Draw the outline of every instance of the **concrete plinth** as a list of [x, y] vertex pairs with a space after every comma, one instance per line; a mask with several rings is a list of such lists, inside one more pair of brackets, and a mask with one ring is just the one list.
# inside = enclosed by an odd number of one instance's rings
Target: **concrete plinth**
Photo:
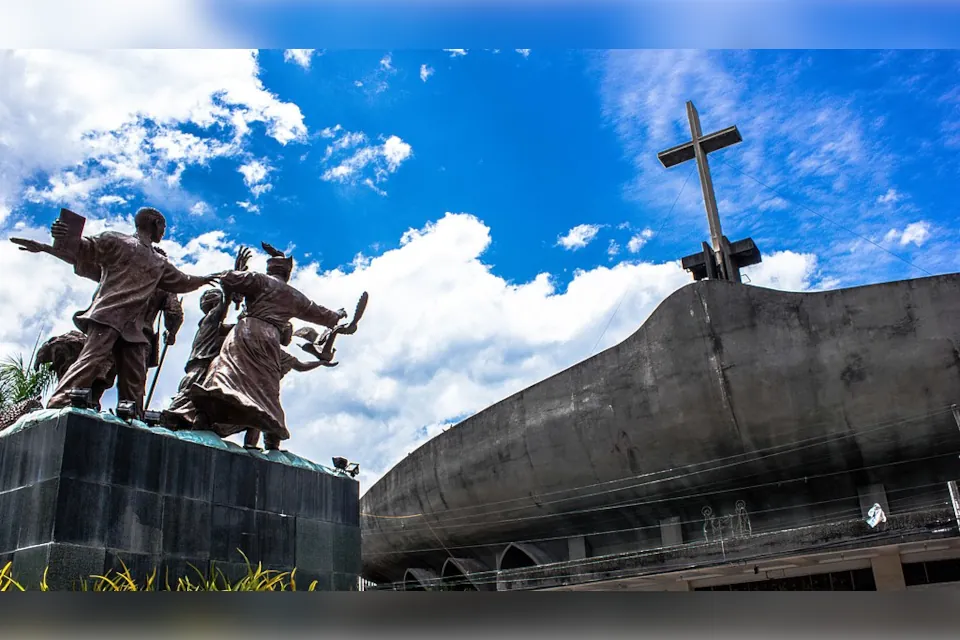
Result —
[[76, 589], [79, 579], [127, 566], [139, 581], [157, 569], [158, 583], [175, 586], [180, 576], [199, 582], [198, 572], [208, 576], [212, 565], [232, 581], [247, 573], [241, 549], [252, 565], [287, 572], [296, 568], [298, 590], [317, 580], [317, 590], [355, 590], [360, 569], [359, 490], [357, 481], [290, 454], [250, 452], [202, 432], [173, 432], [140, 424], [131, 426], [111, 416], [73, 409], [37, 412], [0, 433], [0, 567], [13, 560], [13, 576], [25, 586], [36, 588], [48, 566], [47, 582], [51, 589]]

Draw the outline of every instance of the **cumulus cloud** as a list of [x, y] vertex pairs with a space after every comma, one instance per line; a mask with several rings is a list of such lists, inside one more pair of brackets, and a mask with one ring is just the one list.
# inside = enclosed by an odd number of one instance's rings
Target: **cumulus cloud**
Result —
[[324, 181], [346, 184], [364, 184], [383, 195], [383, 190], [377, 186], [398, 170], [413, 154], [412, 147], [396, 135], [382, 137], [379, 144], [372, 143], [364, 132], [349, 132], [340, 125], [321, 131], [321, 136], [331, 141], [325, 151], [323, 163], [327, 168], [321, 177]]
[[316, 49], [285, 49], [284, 54], [284, 62], [292, 62], [306, 69], [310, 67], [312, 57]]
[[[283, 382], [282, 399], [292, 434], [288, 448], [321, 463], [338, 454], [360, 462], [363, 490], [409, 452], [449, 425], [596, 352], [619, 342], [635, 331], [664, 297], [691, 280], [678, 264], [624, 263], [577, 272], [567, 288], [560, 290], [547, 272], [523, 283], [510, 282], [497, 275], [483, 258], [492, 241], [489, 227], [471, 214], [447, 214], [421, 228], [407, 231], [393, 250], [358, 256], [350, 266], [326, 270], [300, 259], [291, 282], [312, 299], [331, 308], [352, 308], [362, 290], [370, 293], [370, 303], [358, 333], [338, 343], [339, 368], [291, 374]], [[72, 329], [71, 314], [88, 303], [96, 284], [75, 277], [69, 267], [48, 256], [24, 253], [8, 242], [0, 235], [0, 269], [11, 276], [0, 281], [0, 308], [5, 309], [5, 321], [0, 327], [0, 353], [29, 352], [38, 333], [48, 336]], [[196, 238], [170, 238], [162, 244], [173, 262], [189, 273], [212, 273], [232, 266], [237, 247], [225, 232], [215, 231]], [[775, 253], [748, 270], [753, 284], [798, 290], [815, 284], [816, 260], [810, 255]], [[184, 297], [186, 317], [178, 342], [171, 348], [158, 383], [154, 408], [164, 407], [175, 392], [199, 317], [198, 292]], [[87, 229], [92, 234], [107, 228], [132, 232], [132, 221], [128, 218], [89, 219]], [[47, 230], [21, 226], [16, 235], [48, 240]], [[256, 251], [250, 268], [263, 271], [266, 257]], [[295, 345], [289, 352], [307, 358]], [[613, 309], [622, 297], [621, 307], [613, 317]]]
[[920, 247], [927, 241], [930, 235], [931, 225], [925, 221], [919, 221], [907, 225], [903, 230], [892, 229], [884, 236], [884, 244], [895, 244], [904, 247], [910, 244]]
[[565, 249], [574, 251], [586, 247], [596, 236], [601, 228], [601, 225], [591, 224], [581, 224], [570, 229], [566, 234], [559, 237], [557, 241], [557, 245]]
[[529, 49], [515, 49], [516, 52], [520, 54], [525, 58], [529, 57], [531, 50]]
[[238, 168], [243, 177], [244, 183], [250, 190], [255, 199], [264, 193], [272, 189], [272, 185], [266, 180], [268, 175], [273, 169], [263, 160], [252, 160]]
[[[162, 50], [140, 51], [28, 50], [0, 52], [0, 74], [6, 86], [0, 96], [0, 139], [4, 148], [0, 158], [0, 209], [11, 209], [25, 189], [29, 200], [81, 203], [121, 184], [126, 187], [151, 185], [176, 189], [184, 169], [218, 158], [240, 154], [253, 122], [264, 125], [269, 136], [282, 145], [305, 138], [306, 128], [299, 108], [265, 90], [259, 76], [256, 50]], [[184, 123], [196, 127], [191, 133], [178, 130]], [[49, 176], [28, 186], [35, 175]], [[233, 133], [223, 141], [223, 130]]]
[[190, 209], [190, 213], [195, 216], [203, 216], [209, 214], [211, 211], [211, 207], [205, 202], [201, 201], [197, 201]]
[[651, 229], [648, 228], [632, 236], [628, 242], [627, 246], [629, 253], [636, 253], [653, 237], [654, 233]]
[[464, 49], [443, 49], [443, 51], [451, 54], [450, 57], [453, 58], [457, 57], [466, 56], [468, 50]]
[[902, 196], [894, 189], [890, 188], [886, 193], [882, 195], [877, 198], [877, 202], [880, 204], [894, 204], [900, 200]]
[[419, 76], [422, 81], [425, 82], [429, 79], [428, 78], [434, 74], [434, 69], [423, 63], [420, 68]]

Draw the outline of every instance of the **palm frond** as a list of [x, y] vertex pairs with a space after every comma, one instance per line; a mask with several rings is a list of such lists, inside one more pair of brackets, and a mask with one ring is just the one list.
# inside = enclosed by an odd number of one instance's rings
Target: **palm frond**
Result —
[[41, 365], [35, 369], [25, 362], [22, 354], [9, 357], [0, 363], [0, 400], [4, 405], [16, 403], [43, 395], [55, 380], [55, 374], [48, 364]]

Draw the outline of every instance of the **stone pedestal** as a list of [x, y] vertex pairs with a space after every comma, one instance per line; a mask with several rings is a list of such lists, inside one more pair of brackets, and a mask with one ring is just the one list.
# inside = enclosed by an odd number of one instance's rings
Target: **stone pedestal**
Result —
[[290, 454], [251, 452], [203, 432], [174, 432], [137, 423], [132, 426], [110, 416], [80, 409], [33, 413], [0, 434], [0, 568], [12, 559], [14, 577], [26, 586], [36, 588], [48, 566], [47, 582], [52, 589], [76, 589], [79, 579], [121, 568], [121, 560], [140, 582], [156, 568], [159, 583], [175, 587], [179, 577], [190, 577], [193, 583], [210, 574], [211, 564], [232, 581], [247, 573], [241, 549], [253, 566], [288, 572], [296, 568], [297, 589], [304, 590], [316, 579], [318, 590], [356, 590], [360, 571], [359, 486], [355, 480]]

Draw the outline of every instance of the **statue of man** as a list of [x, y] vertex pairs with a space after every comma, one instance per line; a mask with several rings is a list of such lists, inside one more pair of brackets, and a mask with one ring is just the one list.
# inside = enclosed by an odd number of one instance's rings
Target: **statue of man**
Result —
[[[74, 317], [75, 324], [87, 337], [79, 356], [61, 378], [48, 404], [48, 409], [70, 406], [68, 391], [72, 389], [91, 389], [100, 375], [104, 365], [112, 359], [116, 367], [118, 400], [132, 402], [137, 417], [142, 416], [147, 367], [150, 357], [152, 327], [144, 326], [151, 302], [157, 289], [172, 293], [188, 293], [216, 281], [219, 274], [196, 276], [185, 274], [172, 265], [154, 247], [164, 236], [166, 225], [165, 217], [155, 208], [143, 207], [135, 215], [136, 235], [131, 235], [110, 231], [80, 239], [75, 258], [76, 269], [98, 266], [100, 270], [99, 286], [88, 308]], [[57, 220], [51, 227], [51, 234], [55, 239], [67, 237], [67, 226]], [[31, 251], [45, 250], [30, 247], [24, 241], [11, 240]]]
[[[151, 345], [149, 358], [145, 363], [147, 369], [159, 366], [160, 336], [153, 331], [159, 313], [163, 313], [165, 329], [163, 340], [166, 344], [174, 345], [176, 336], [183, 321], [182, 305], [174, 294], [157, 288], [147, 308], [143, 325]], [[77, 361], [87, 338], [82, 332], [75, 330], [49, 339], [38, 349], [35, 359], [35, 366], [50, 364], [58, 380], [63, 378], [70, 366]], [[103, 393], [114, 385], [117, 373], [115, 364], [112, 357], [102, 363], [100, 372], [90, 389], [90, 399], [93, 406], [99, 411]], [[74, 265], [76, 273], [85, 276], [90, 273], [89, 265], [78, 264]]]
[[267, 274], [248, 271], [232, 271], [221, 275], [223, 288], [243, 296], [244, 310], [213, 362], [203, 383], [193, 385], [187, 393], [198, 410], [193, 426], [199, 430], [213, 430], [223, 438], [254, 427], [270, 437], [268, 448], [277, 448], [280, 441], [290, 437], [280, 403], [280, 383], [283, 373], [281, 338], [290, 320], [294, 318], [332, 328], [347, 315], [344, 310], [334, 312], [313, 302], [288, 283], [293, 267], [293, 260], [264, 242], [263, 247], [272, 257], [267, 260]]

